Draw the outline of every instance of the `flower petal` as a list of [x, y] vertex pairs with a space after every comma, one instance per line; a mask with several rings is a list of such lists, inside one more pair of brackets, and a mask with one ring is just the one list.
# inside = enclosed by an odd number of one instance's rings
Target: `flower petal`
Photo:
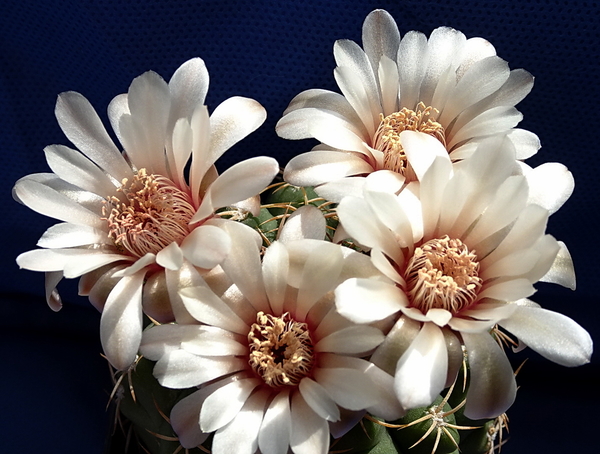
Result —
[[234, 381], [233, 381], [215, 391], [205, 399], [200, 415], [200, 426], [203, 432], [211, 432], [221, 428], [233, 420], [243, 407], [250, 394], [259, 384], [258, 378], [248, 378]]
[[327, 352], [347, 354], [356, 354], [369, 352], [383, 342], [384, 337], [380, 330], [374, 327], [366, 325], [353, 325], [344, 329], [338, 330], [319, 340], [314, 346], [315, 352]]
[[340, 418], [340, 411], [335, 402], [326, 390], [317, 382], [316, 382], [309, 377], [304, 377], [300, 382], [299, 387], [299, 391], [307, 404], [322, 418], [328, 421], [338, 421]]
[[206, 388], [185, 397], [175, 404], [170, 413], [170, 422], [181, 444], [184, 448], [191, 449], [200, 445], [208, 438], [209, 434], [201, 431], [199, 424], [199, 418], [200, 410], [206, 396]]
[[572, 259], [566, 245], [562, 242], [558, 240], [559, 251], [549, 271], [541, 278], [539, 280], [543, 282], [555, 283], [561, 285], [575, 291], [576, 285], [576, 281], [574, 267]]
[[499, 322], [501, 326], [516, 336], [523, 342], [544, 357], [564, 366], [571, 367], [589, 363], [593, 348], [592, 340], [588, 332], [571, 319], [559, 313], [535, 307], [517, 306], [515, 312], [508, 318]]
[[322, 211], [318, 208], [312, 205], [305, 205], [296, 210], [286, 219], [283, 227], [279, 232], [279, 241], [285, 243], [296, 240], [307, 239], [324, 240], [326, 235], [326, 221]]
[[547, 209], [551, 214], [555, 212], [567, 201], [574, 189], [574, 178], [570, 171], [563, 165], [559, 163], [544, 163], [526, 174], [527, 181], [529, 184], [529, 198], [528, 203], [537, 204]]
[[178, 270], [182, 266], [184, 258], [182, 250], [176, 242], [173, 242], [156, 254], [156, 263], [161, 266], [168, 269], [173, 270]]
[[381, 320], [399, 311], [402, 306], [408, 306], [408, 301], [406, 295], [395, 284], [378, 281], [370, 279], [358, 278], [352, 278], [347, 280], [336, 288], [335, 292], [336, 300], [336, 308], [340, 314], [356, 323], [370, 323], [374, 321]]
[[292, 428], [289, 390], [278, 392], [265, 412], [259, 433], [258, 442], [261, 453], [266, 454], [287, 454], [289, 447]]
[[290, 446], [294, 454], [307, 454], [324, 453], [328, 452], [329, 446], [329, 431], [327, 421], [315, 413], [305, 401], [300, 393], [294, 393], [292, 397], [291, 410], [291, 420], [293, 424], [290, 439]]
[[197, 267], [205, 269], [210, 269], [223, 262], [231, 250], [231, 239], [227, 233], [217, 226], [209, 225], [200, 225], [193, 230], [183, 241], [180, 248], [184, 257]]
[[396, 395], [405, 409], [415, 408], [430, 405], [445, 386], [448, 367], [448, 355], [444, 336], [440, 328], [432, 323], [425, 323], [416, 337], [397, 363], [394, 384]]

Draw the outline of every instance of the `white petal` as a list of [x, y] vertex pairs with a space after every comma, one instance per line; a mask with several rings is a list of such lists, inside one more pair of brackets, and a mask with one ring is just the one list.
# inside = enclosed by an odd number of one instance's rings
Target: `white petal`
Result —
[[154, 326], [149, 329], [144, 330], [140, 346], [140, 353], [152, 361], [157, 361], [163, 356], [171, 351], [179, 348], [183, 339], [186, 337], [196, 335], [201, 329], [200, 325], [188, 325], [164, 324], [162, 325]]
[[89, 158], [119, 182], [131, 176], [131, 169], [108, 135], [97, 114], [87, 99], [77, 92], [65, 92], [58, 96], [55, 112], [59, 125], [71, 142]]
[[234, 332], [247, 335], [249, 327], [233, 310], [207, 287], [203, 286], [183, 288], [179, 293], [187, 310], [194, 318], [203, 323], [225, 329]]
[[530, 296], [535, 293], [535, 289], [528, 279], [518, 278], [498, 283], [493, 282], [488, 286], [487, 286], [479, 293], [478, 298], [490, 298], [505, 301], [513, 301]]
[[85, 225], [96, 228], [101, 229], [106, 227], [106, 222], [101, 220], [99, 215], [58, 191], [29, 177], [24, 177], [15, 184], [14, 190], [15, 194], [19, 201], [38, 213], [63, 221], [79, 225]]
[[399, 311], [401, 307], [408, 306], [408, 301], [406, 295], [395, 284], [376, 281], [371, 279], [353, 278], [347, 280], [336, 288], [335, 292], [336, 300], [336, 307], [340, 314], [356, 323], [370, 323], [374, 321], [381, 320]]
[[329, 431], [327, 421], [316, 414], [304, 400], [300, 393], [294, 393], [292, 399], [291, 412], [292, 430], [290, 438], [290, 446], [294, 454], [324, 454], [328, 452], [329, 446]]
[[314, 186], [339, 179], [348, 176], [369, 173], [374, 170], [372, 166], [358, 154], [354, 153], [338, 151], [324, 151], [313, 151], [301, 154], [291, 159], [286, 166], [284, 172], [284, 180], [294, 185], [303, 186]]
[[421, 330], [421, 323], [405, 316], [400, 316], [381, 345], [377, 348], [371, 357], [371, 362], [383, 370], [392, 375], [395, 373], [397, 363], [399, 359], [405, 352]]
[[211, 326], [199, 325], [178, 325], [184, 327], [194, 326], [197, 328], [196, 332], [188, 328], [188, 332], [184, 333], [180, 344], [182, 349], [199, 356], [230, 356], [243, 355], [248, 353], [248, 345], [247, 336], [241, 336], [222, 329]]
[[229, 424], [223, 428], [217, 431], [213, 439], [212, 448], [213, 452], [218, 453], [226, 453], [255, 454], [258, 446], [258, 436], [269, 391], [263, 390], [251, 395], [241, 410]]
[[184, 448], [191, 449], [200, 445], [208, 438], [209, 434], [201, 431], [199, 424], [199, 418], [200, 410], [206, 396], [205, 390], [199, 390], [190, 395], [185, 397], [175, 404], [170, 413], [170, 422], [179, 439], [179, 442]]
[[178, 119], [185, 118], [190, 118], [198, 105], [203, 105], [204, 103], [209, 84], [209, 75], [204, 62], [201, 58], [193, 58], [182, 64], [174, 73], [169, 82], [169, 89], [171, 101], [171, 109], [167, 131], [171, 131]]
[[63, 278], [63, 273], [59, 271], [53, 272], [45, 272], [45, 292], [46, 300], [48, 305], [54, 312], [58, 312], [62, 307], [62, 301], [60, 296], [56, 288], [58, 284]]
[[[284, 116], [293, 111], [305, 108], [312, 108], [325, 111], [331, 111], [348, 120], [348, 122], [357, 126], [361, 123], [359, 118], [354, 110], [343, 95], [328, 90], [318, 89], [310, 89], [302, 92], [294, 97], [282, 115]], [[288, 138], [301, 138], [299, 137], [289, 137], [288, 134], [294, 134], [294, 132], [288, 132], [281, 121], [276, 126], [276, 131], [281, 137]], [[363, 131], [366, 138], [366, 129]]]
[[154, 369], [153, 374], [162, 386], [169, 388], [180, 389], [197, 386], [225, 375], [233, 373], [246, 368], [248, 363], [236, 357], [201, 357], [182, 350], [172, 350], [163, 355], [156, 364]]
[[529, 198], [528, 202], [539, 205], [547, 209], [551, 214], [557, 211], [563, 205], [573, 192], [574, 188], [574, 178], [570, 171], [563, 165], [559, 163], [544, 163], [525, 175], [529, 184]]
[[282, 391], [276, 395], [265, 412], [259, 434], [258, 439], [259, 447], [262, 454], [287, 454], [290, 443], [290, 437], [292, 429], [289, 391]]
[[592, 354], [593, 346], [592, 340], [588, 332], [570, 318], [558, 313], [540, 308], [518, 306], [513, 314], [507, 319], [500, 322], [501, 326], [516, 336], [529, 347], [548, 359], [564, 366], [572, 367], [588, 363]]
[[200, 416], [200, 427], [205, 432], [212, 432], [224, 426], [234, 419], [245, 403], [252, 391], [258, 386], [259, 380], [255, 378], [249, 378], [231, 382], [215, 391], [205, 399]]
[[364, 374], [364, 371], [351, 368], [337, 368], [319, 368], [314, 371], [315, 380], [324, 388], [337, 404], [350, 410], [361, 410], [376, 404], [379, 402], [380, 398], [378, 391], [371, 383], [369, 377]]
[[340, 418], [340, 411], [333, 399], [321, 385], [307, 376], [300, 381], [299, 387], [299, 391], [307, 404], [322, 418], [328, 421], [338, 421]]
[[367, 15], [363, 24], [362, 31], [362, 40], [364, 49], [372, 65], [374, 71], [381, 58], [386, 57], [395, 62], [400, 41], [400, 36], [398, 28], [392, 16], [385, 10], [378, 9], [373, 11]]
[[521, 160], [526, 159], [534, 155], [541, 147], [540, 141], [537, 135], [528, 131], [514, 127], [508, 134], [509, 139], [513, 142], [516, 152], [516, 158]]
[[200, 225], [193, 230], [183, 241], [180, 248], [184, 257], [197, 267], [207, 269], [211, 269], [224, 261], [231, 249], [231, 240], [228, 234], [221, 229], [212, 225]]
[[192, 224], [203, 219], [212, 214], [215, 209], [228, 206], [234, 203], [244, 200], [261, 192], [270, 184], [279, 171], [279, 165], [275, 159], [267, 157], [255, 157], [239, 162], [228, 169], [215, 180], [208, 190], [203, 201], [198, 210], [190, 222]]
[[397, 60], [398, 64], [400, 85], [399, 89], [400, 105], [413, 109], [419, 101], [420, 87], [422, 81], [427, 67], [428, 57], [428, 52], [427, 39], [423, 33], [412, 31], [406, 34], [402, 39], [399, 46]]
[[118, 370], [125, 370], [133, 363], [137, 355], [142, 336], [142, 330], [143, 324], [141, 299], [143, 282], [145, 275], [145, 270], [133, 275], [129, 276], [120, 279], [108, 296], [102, 315], [100, 325], [100, 336], [103, 348], [110, 363]]
[[354, 325], [344, 329], [336, 331], [321, 339], [317, 343], [314, 347], [316, 352], [326, 352], [350, 354], [366, 353], [373, 349], [383, 342], [384, 337], [380, 330], [374, 327], [365, 325]]
[[487, 332], [473, 334], [462, 332], [461, 335], [467, 351], [470, 370], [470, 382], [465, 409], [465, 416], [474, 419], [487, 419], [497, 417], [506, 411], [514, 402], [516, 395], [516, 383], [511, 366], [504, 352], [493, 337]]
[[559, 241], [558, 242], [560, 249], [549, 271], [541, 278], [539, 280], [543, 282], [555, 283], [561, 285], [575, 291], [576, 285], [576, 280], [573, 262], [570, 254], [566, 246], [563, 242]]
[[262, 268], [262, 272], [265, 289], [271, 307], [274, 314], [282, 314], [287, 284], [289, 265], [289, 256], [286, 247], [278, 241], [274, 241], [266, 250], [263, 259]]
[[262, 105], [256, 101], [252, 99], [236, 96], [226, 100], [217, 106], [210, 117], [210, 151], [212, 163], [228, 149], [254, 131], [266, 120], [266, 111]]
[[301, 207], [285, 220], [284, 226], [280, 229], [278, 238], [283, 244], [293, 240], [308, 239], [324, 240], [326, 233], [326, 221], [322, 211], [313, 205], [306, 205]]
[[156, 263], [161, 266], [168, 269], [173, 270], [178, 270], [182, 266], [183, 262], [183, 253], [177, 242], [173, 242], [165, 248], [160, 251], [156, 254]]
[[421, 407], [431, 404], [444, 387], [448, 368], [448, 357], [446, 345], [443, 333], [434, 323], [425, 323], [417, 336], [406, 351], [400, 358], [397, 364], [394, 382], [394, 388], [402, 406], [407, 409]]
[[94, 244], [113, 244], [106, 232], [89, 226], [83, 226], [67, 223], [60, 223], [54, 225], [47, 229], [38, 241], [37, 246], [45, 248], [60, 248], [73, 247]]
[[315, 190], [320, 197], [335, 203], [339, 203], [343, 197], [349, 196], [358, 197], [362, 197], [365, 183], [365, 177], [347, 177], [341, 179], [332, 181], [321, 185], [315, 188]]

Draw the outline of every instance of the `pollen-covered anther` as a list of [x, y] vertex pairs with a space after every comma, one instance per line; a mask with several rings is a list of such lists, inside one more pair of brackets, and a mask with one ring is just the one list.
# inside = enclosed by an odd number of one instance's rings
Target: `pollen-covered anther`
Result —
[[248, 337], [249, 347], [249, 363], [257, 375], [261, 377], [266, 384], [272, 387], [295, 386], [299, 384], [300, 380], [309, 374], [313, 365], [313, 347], [307, 324], [295, 321], [287, 312], [280, 317], [276, 317], [259, 311], [255, 322], [251, 327]]
[[408, 262], [404, 275], [407, 287], [407, 293], [411, 306], [418, 308], [425, 314], [429, 309], [438, 308], [447, 310], [454, 314], [469, 307], [474, 301], [482, 285], [482, 280], [479, 276], [479, 264], [475, 251], [469, 251], [468, 247], [459, 239], [453, 239], [445, 236], [441, 238], [429, 240], [416, 249]]
[[436, 138], [445, 146], [445, 134], [444, 127], [432, 118], [440, 112], [430, 106], [425, 106], [422, 102], [417, 105], [416, 111], [404, 108], [385, 117], [380, 113], [380, 124], [373, 138], [373, 147], [379, 151], [383, 152], [384, 168], [401, 174], [410, 179], [414, 179], [414, 173], [411, 169], [400, 141], [400, 133], [407, 130], [422, 132], [430, 135]]
[[117, 190], [123, 193], [125, 201], [117, 197], [113, 196], [107, 199], [103, 208], [103, 214], [108, 224], [109, 236], [113, 241], [116, 247], [123, 252], [127, 252], [137, 257], [141, 257], [147, 253], [157, 253], [173, 242], [180, 243], [190, 232], [189, 223], [195, 212], [191, 197], [187, 193], [176, 187], [172, 181], [165, 177], [158, 175], [148, 174], [146, 169], [142, 168], [130, 179], [124, 179], [121, 186]]

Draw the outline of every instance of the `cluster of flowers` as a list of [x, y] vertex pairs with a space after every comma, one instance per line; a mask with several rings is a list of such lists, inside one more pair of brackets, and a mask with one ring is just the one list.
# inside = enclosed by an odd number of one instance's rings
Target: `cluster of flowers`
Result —
[[199, 388], [175, 405], [169, 418], [183, 448], [197, 447], [211, 434], [213, 453], [327, 453], [330, 441], [348, 431], [366, 412], [387, 421], [398, 419], [410, 409], [429, 405], [455, 380], [464, 361], [469, 365], [469, 384], [464, 412], [470, 419], [495, 418], [512, 405], [516, 392], [514, 372], [498, 340], [510, 333], [543, 356], [565, 366], [588, 363], [593, 345], [588, 333], [576, 323], [529, 300], [537, 280], [575, 288], [573, 266], [566, 246], [545, 232], [548, 218], [569, 198], [574, 185], [571, 173], [561, 164], [551, 163], [532, 168], [522, 162], [540, 149], [536, 134], [515, 128], [522, 116], [514, 107], [532, 88], [533, 77], [524, 70], [510, 70], [489, 42], [446, 27], [435, 29], [429, 38], [415, 31], [402, 36], [389, 13], [378, 9], [367, 16], [363, 29], [363, 48], [348, 39], [335, 42], [335, 78], [342, 94], [313, 88], [297, 95], [277, 125], [278, 136], [288, 139], [316, 138], [321, 144], [288, 162], [282, 177], [290, 185], [312, 188], [336, 208], [331, 212], [308, 205], [282, 216], [275, 241], [264, 241], [264, 234], [240, 221], [260, 214], [260, 195], [279, 173], [279, 164], [270, 157], [249, 158], [218, 175], [214, 163], [226, 150], [262, 125], [267, 113], [256, 100], [232, 97], [209, 113], [204, 103], [209, 79], [203, 60], [196, 58], [181, 65], [168, 83], [152, 71], [142, 75], [108, 105], [108, 117], [121, 146], [114, 144], [88, 100], [74, 91], [60, 94], [56, 107], [57, 122], [77, 150], [56, 144], [44, 149], [52, 173], [28, 175], [15, 183], [14, 197], [35, 211], [62, 221], [45, 231], [36, 248], [17, 257], [22, 268], [45, 272], [47, 303], [56, 311], [62, 306], [55, 287], [62, 278], [80, 278], [80, 290], [101, 313], [101, 341], [107, 358], [115, 368], [126, 372], [140, 355], [156, 362], [152, 373], [164, 388]]

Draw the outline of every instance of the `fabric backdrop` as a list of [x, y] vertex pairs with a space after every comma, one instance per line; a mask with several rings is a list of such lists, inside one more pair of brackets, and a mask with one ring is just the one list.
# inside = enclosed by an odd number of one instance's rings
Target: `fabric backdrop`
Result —
[[[574, 318], [596, 338], [600, 335], [598, 309], [598, 192], [599, 154], [597, 111], [599, 100], [599, 2], [575, 0], [552, 1], [534, 0], [375, 1], [371, 0], [277, 1], [227, 0], [168, 1], [164, 0], [43, 0], [2, 0], [0, 7], [0, 149], [4, 157], [0, 172], [0, 194], [4, 220], [0, 225], [0, 237], [3, 243], [0, 315], [1, 389], [4, 395], [0, 420], [1, 452], [101, 453], [109, 427], [105, 407], [111, 386], [98, 339], [99, 314], [76, 291], [75, 281], [59, 286], [66, 305], [60, 313], [53, 313], [43, 302], [43, 274], [18, 269], [14, 259], [19, 253], [32, 249], [45, 229], [55, 223], [14, 202], [10, 190], [17, 179], [29, 173], [49, 171], [42, 150], [47, 144], [68, 144], [53, 115], [57, 93], [69, 90], [79, 91], [91, 101], [107, 126], [106, 106], [115, 95], [126, 92], [132, 79], [150, 68], [168, 80], [178, 65], [197, 55], [205, 60], [211, 79], [207, 102], [210, 110], [227, 98], [238, 94], [256, 99], [267, 108], [268, 118], [262, 127], [225, 154], [218, 164], [221, 171], [243, 158], [267, 154], [278, 159], [282, 166], [294, 155], [311, 149], [313, 141], [290, 142], [277, 137], [274, 127], [291, 98], [308, 87], [336, 90], [332, 49], [335, 39], [348, 38], [360, 42], [363, 18], [374, 8], [386, 8], [395, 18], [402, 34], [414, 29], [427, 33], [444, 24], [461, 30], [468, 37], [480, 36], [490, 40], [512, 69], [524, 68], [536, 76], [533, 92], [516, 107], [525, 115], [521, 126], [538, 134], [544, 147], [528, 162], [531, 166], [556, 160], [568, 166], [576, 178], [575, 193], [562, 209], [551, 217], [548, 232], [567, 243], [575, 263], [579, 286], [575, 292], [552, 285], [539, 285], [535, 301]], [[510, 440], [503, 453], [544, 453], [583, 452], [595, 439], [596, 408], [600, 403], [593, 383], [600, 381], [598, 353], [590, 365], [568, 370], [548, 362], [531, 351], [514, 357], [516, 366], [526, 357], [531, 358], [517, 378], [521, 388], [509, 415], [511, 421]]]

